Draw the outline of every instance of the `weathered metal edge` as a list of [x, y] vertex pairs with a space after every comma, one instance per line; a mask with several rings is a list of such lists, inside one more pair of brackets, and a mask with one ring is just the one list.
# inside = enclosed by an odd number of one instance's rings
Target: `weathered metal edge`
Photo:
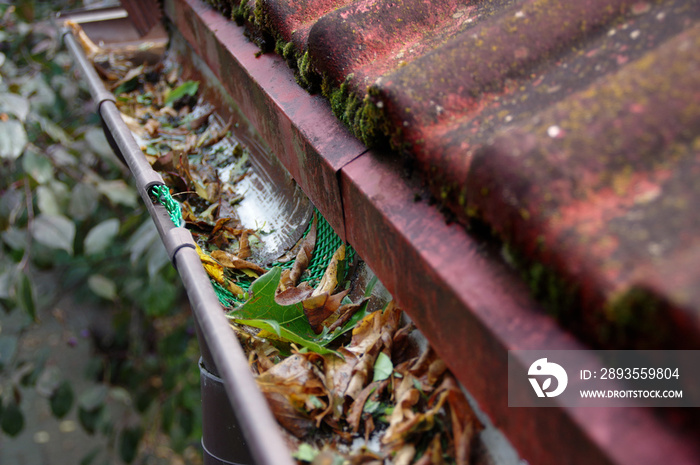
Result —
[[[136, 178], [137, 187], [164, 243], [168, 245], [169, 253], [186, 289], [201, 335], [200, 344], [203, 355], [212, 358], [218, 375], [223, 379], [228, 396], [242, 429], [251, 453], [258, 465], [290, 465], [294, 463], [275, 419], [262, 393], [258, 388], [250, 370], [243, 350], [230, 327], [219, 301], [194, 248], [194, 242], [189, 232], [182, 228], [175, 227], [164, 207], [150, 200], [147, 187], [163, 183], [158, 174], [152, 170], [119, 114], [112, 99], [103, 99], [99, 104], [99, 110], [129, 167]], [[93, 98], [101, 98], [106, 90], [97, 86], [94, 69], [90, 66], [74, 36], [67, 31], [64, 36], [81, 72], [90, 81]], [[179, 230], [182, 231], [180, 243], [175, 243], [170, 237]]]
[[490, 416], [495, 426], [501, 429], [523, 457], [533, 464], [657, 464], [662, 462], [696, 464], [700, 453], [692, 438], [656, 418], [650, 409], [578, 408], [510, 408], [507, 404], [507, 355], [509, 350], [581, 350], [587, 348], [565, 331], [531, 299], [525, 286], [503, 262], [486, 250], [458, 224], [446, 224], [443, 215], [433, 206], [414, 200], [417, 188], [401, 176], [398, 167], [385, 156], [370, 152], [341, 169], [341, 180], [348, 240], [373, 270], [485, 412]]

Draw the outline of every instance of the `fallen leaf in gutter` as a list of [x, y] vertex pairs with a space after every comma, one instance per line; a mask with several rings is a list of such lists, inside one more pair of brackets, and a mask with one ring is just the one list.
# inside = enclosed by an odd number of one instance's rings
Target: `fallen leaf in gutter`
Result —
[[313, 289], [306, 283], [302, 283], [301, 285], [287, 289], [279, 293], [275, 297], [275, 301], [280, 305], [286, 306], [299, 303], [310, 297], [313, 291]]
[[317, 215], [314, 213], [312, 225], [308, 233], [301, 244], [301, 246], [296, 256], [295, 262], [289, 274], [289, 279], [291, 282], [291, 286], [295, 286], [298, 283], [301, 276], [308, 266], [311, 260], [316, 241], [317, 233]]
[[339, 318], [328, 327], [330, 332], [334, 331], [338, 328], [344, 326], [363, 306], [369, 299], [367, 297], [356, 303], [345, 304], [338, 309]]
[[248, 259], [251, 255], [251, 251], [248, 239], [249, 234], [249, 230], [244, 230], [241, 235], [239, 239], [239, 244], [238, 257], [242, 259]]
[[325, 293], [331, 294], [338, 284], [337, 278], [339, 263], [345, 260], [345, 245], [343, 244], [336, 250], [319, 284], [315, 290], [314, 295]]
[[197, 245], [196, 249], [201, 262], [205, 270], [215, 281], [223, 286], [235, 295], [241, 295], [245, 294], [245, 291], [233, 282], [225, 278], [223, 266], [207, 254]]
[[309, 361], [308, 357], [302, 354], [294, 354], [256, 378], [258, 385], [270, 404], [272, 410], [280, 422], [284, 426], [297, 437], [304, 437], [315, 427], [319, 425], [322, 418], [328, 411], [328, 405], [322, 398], [328, 398], [328, 392], [323, 382], [323, 376], [315, 365]]
[[320, 334], [324, 326], [324, 322], [339, 309], [343, 298], [350, 292], [346, 290], [331, 296], [325, 293], [320, 295], [310, 297], [302, 302], [305, 314], [313, 330], [316, 334]]
[[216, 250], [211, 253], [212, 258], [225, 267], [240, 270], [251, 270], [262, 275], [268, 271], [267, 270], [251, 262], [242, 259], [231, 253], [219, 250]]
[[358, 433], [361, 420], [365, 404], [370, 395], [377, 389], [381, 381], [377, 381], [371, 383], [364, 387], [356, 397], [349, 410], [346, 416], [346, 419], [349, 425], [352, 429], [353, 433]]
[[144, 125], [143, 127], [148, 134], [152, 137], [156, 137], [160, 128], [160, 123], [158, 120], [154, 119], [149, 119]]

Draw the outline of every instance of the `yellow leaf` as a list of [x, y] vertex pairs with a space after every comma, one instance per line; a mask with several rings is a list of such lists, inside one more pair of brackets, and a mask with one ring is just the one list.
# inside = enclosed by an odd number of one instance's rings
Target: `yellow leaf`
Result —
[[245, 291], [239, 286], [232, 281], [227, 279], [226, 278], [225, 288], [235, 295], [239, 296], [245, 294]]
[[224, 268], [207, 254], [196, 244], [196, 249], [203, 266], [207, 273], [219, 283], [222, 284], [224, 283]]
[[[260, 275], [266, 273], [265, 269], [251, 262], [241, 259], [235, 255], [221, 250], [216, 250], [212, 252], [212, 258], [225, 267], [240, 270], [244, 272], [247, 270], [251, 270]], [[257, 277], [257, 275], [253, 275], [253, 277]]]

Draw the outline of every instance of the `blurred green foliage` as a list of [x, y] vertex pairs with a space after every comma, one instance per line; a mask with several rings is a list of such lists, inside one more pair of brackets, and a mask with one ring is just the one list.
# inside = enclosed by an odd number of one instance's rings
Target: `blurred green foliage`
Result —
[[[72, 293], [76, 300], [101, 304], [113, 318], [109, 334], [94, 334], [95, 355], [86, 369], [95, 386], [84, 392], [76, 392], [73, 381], [83, 374], [63, 373], [46, 365], [47, 351], [37, 351], [33, 360], [19, 359], [17, 348], [24, 333], [0, 335], [0, 433], [10, 437], [20, 434], [26, 421], [20, 402], [25, 389], [35, 389], [48, 400], [52, 414], [59, 420], [75, 409], [84, 431], [109, 437], [107, 449], [87, 451], [82, 463], [114, 463], [115, 456], [127, 464], [138, 459], [147, 463], [148, 445], [165, 437], [176, 454], [197, 449], [201, 431], [197, 348], [192, 318], [186, 306], [178, 278], [125, 170], [111, 151], [102, 132], [95, 107], [72, 66], [72, 61], [48, 18], [54, 10], [80, 5], [74, 1], [54, 2], [22, 1], [0, 7], [0, 316], [21, 310], [39, 325], [38, 316], [61, 296], [38, 296], [35, 275], [47, 271], [60, 278], [60, 292]], [[127, 409], [130, 415], [113, 415], [115, 404]]]

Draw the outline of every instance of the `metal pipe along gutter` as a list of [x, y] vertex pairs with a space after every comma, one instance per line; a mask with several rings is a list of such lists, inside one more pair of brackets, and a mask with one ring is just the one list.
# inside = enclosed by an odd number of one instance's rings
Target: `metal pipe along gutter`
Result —
[[[165, 0], [165, 16], [172, 24], [172, 40], [184, 40], [212, 71], [263, 139], [340, 236], [348, 241], [376, 274], [496, 426], [501, 429], [523, 457], [535, 464], [656, 464], [661, 463], [694, 464], [700, 451], [690, 433], [675, 430], [647, 409], [573, 408], [509, 408], [507, 390], [507, 351], [516, 349], [565, 350], [585, 349], [583, 345], [563, 329], [534, 302], [524, 284], [496, 253], [485, 250], [483, 244], [460, 226], [446, 224], [443, 215], [433, 206], [414, 200], [419, 187], [401, 175], [402, 169], [392, 155], [368, 151], [333, 116], [326, 100], [309, 94], [299, 86], [282, 58], [270, 53], [257, 57], [258, 48], [244, 37], [243, 30], [200, 0]], [[548, 435], [556, 431], [556, 441]]]
[[151, 187], [164, 184], [162, 178], [150, 166], [121, 117], [113, 95], [106, 90], [95, 70], [85, 56], [80, 45], [69, 30], [64, 33], [65, 42], [87, 82], [100, 114], [123, 159], [133, 174], [140, 194], [156, 226], [167, 251], [183, 282], [192, 307], [201, 337], [199, 341], [205, 362], [210, 356], [218, 375], [223, 381], [226, 392], [235, 412], [238, 422], [255, 463], [261, 465], [293, 465], [293, 461], [280, 432], [280, 428], [270, 410], [250, 371], [244, 352], [231, 329], [197, 254], [194, 241], [189, 231], [173, 224], [165, 208], [151, 199], [149, 193]]

